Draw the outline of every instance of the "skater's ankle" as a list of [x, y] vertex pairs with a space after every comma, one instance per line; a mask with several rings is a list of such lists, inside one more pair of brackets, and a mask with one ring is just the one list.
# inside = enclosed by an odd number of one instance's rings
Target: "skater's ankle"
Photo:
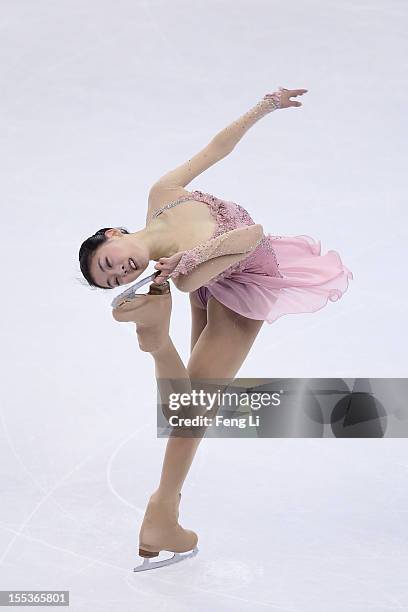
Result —
[[162, 360], [166, 361], [168, 359], [168, 355], [174, 351], [174, 346], [171, 339], [169, 335], [164, 337], [159, 346], [155, 347], [154, 349], [149, 351], [152, 356], [157, 360]]

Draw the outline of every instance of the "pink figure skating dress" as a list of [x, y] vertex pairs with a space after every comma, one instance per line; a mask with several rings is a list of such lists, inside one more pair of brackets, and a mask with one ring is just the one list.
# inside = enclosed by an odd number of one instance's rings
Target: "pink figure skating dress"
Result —
[[[313, 312], [322, 308], [330, 301], [337, 301], [348, 288], [348, 281], [353, 279], [353, 274], [342, 262], [338, 253], [332, 249], [322, 256], [320, 242], [307, 235], [281, 236], [266, 234], [256, 248], [246, 257], [234, 264], [193, 292], [204, 308], [211, 295], [224, 305], [236, 312], [251, 319], [262, 320], [272, 323], [282, 315]], [[152, 217], [158, 216], [163, 210], [193, 199], [207, 204], [218, 224], [211, 238], [231, 230], [255, 223], [245, 208], [235, 202], [223, 200], [207, 193], [196, 190], [156, 210]], [[174, 278], [181, 274], [188, 274], [200, 261], [199, 256], [200, 248], [196, 247], [185, 252], [170, 277]]]

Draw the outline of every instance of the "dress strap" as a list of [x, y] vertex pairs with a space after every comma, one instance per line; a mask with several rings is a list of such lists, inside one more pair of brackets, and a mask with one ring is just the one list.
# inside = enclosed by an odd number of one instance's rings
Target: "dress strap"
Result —
[[155, 211], [151, 216], [151, 218], [154, 218], [158, 216], [165, 210], [173, 207], [184, 201], [196, 199], [192, 195], [188, 195], [186, 196], [182, 196], [176, 200], [167, 204], [164, 206]]

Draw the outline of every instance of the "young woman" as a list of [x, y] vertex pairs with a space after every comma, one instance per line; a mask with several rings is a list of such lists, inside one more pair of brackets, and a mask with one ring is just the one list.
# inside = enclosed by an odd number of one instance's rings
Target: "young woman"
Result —
[[[217, 134], [207, 146], [184, 164], [160, 178], [150, 189], [145, 228], [132, 233], [122, 228], [103, 228], [81, 244], [79, 257], [81, 270], [90, 285], [108, 289], [134, 282], [154, 259], [159, 273], [148, 294], [126, 300], [112, 311], [116, 321], [134, 321], [140, 349], [153, 355], [156, 379], [233, 379], [242, 365], [264, 322], [271, 323], [282, 315], [316, 311], [343, 294], [353, 276], [334, 250], [321, 255], [320, 243], [307, 236], [282, 236], [264, 235], [262, 226], [254, 223], [248, 212], [240, 205], [199, 191], [188, 192], [184, 187], [197, 176], [230, 153], [245, 133], [254, 123], [274, 110], [302, 106], [289, 98], [304, 95], [307, 89], [280, 89], [267, 95], [244, 115]], [[179, 553], [196, 550], [198, 535], [178, 525], [178, 510], [182, 487], [202, 436], [169, 436], [159, 486], [150, 498], [140, 532], [139, 554], [147, 559], [156, 556], [163, 550]], [[171, 301], [168, 278], [181, 290], [189, 293], [192, 315], [191, 354], [186, 368], [169, 336]], [[180, 560], [177, 554], [171, 561]]]

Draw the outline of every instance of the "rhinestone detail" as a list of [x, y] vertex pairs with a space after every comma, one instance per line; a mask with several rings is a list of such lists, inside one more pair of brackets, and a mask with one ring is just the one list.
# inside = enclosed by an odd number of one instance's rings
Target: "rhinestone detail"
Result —
[[188, 196], [182, 196], [176, 200], [167, 204], [159, 209], [153, 213], [152, 212], [151, 218], [154, 218], [158, 216], [165, 210], [173, 207], [184, 201], [195, 199], [190, 195], [186, 195]]

